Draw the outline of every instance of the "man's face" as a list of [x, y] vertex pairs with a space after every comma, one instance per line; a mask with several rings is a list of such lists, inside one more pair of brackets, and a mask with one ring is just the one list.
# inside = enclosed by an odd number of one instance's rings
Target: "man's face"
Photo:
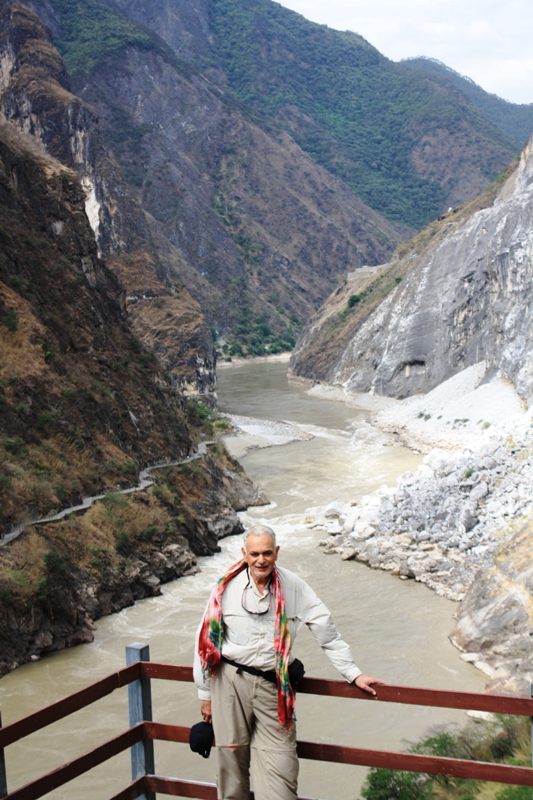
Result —
[[245, 547], [242, 548], [243, 557], [248, 565], [250, 573], [256, 583], [265, 583], [272, 572], [279, 552], [279, 546], [275, 547], [272, 539], [268, 534], [250, 535], [245, 543]]

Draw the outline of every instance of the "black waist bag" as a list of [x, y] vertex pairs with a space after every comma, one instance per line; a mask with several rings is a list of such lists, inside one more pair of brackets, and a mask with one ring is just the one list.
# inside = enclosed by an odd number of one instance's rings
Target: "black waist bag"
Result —
[[[263, 671], [249, 666], [241, 665], [223, 656], [221, 656], [222, 661], [231, 665], [237, 668], [237, 673], [246, 672], [253, 675], [262, 677], [266, 680], [275, 684], [277, 683], [276, 673], [273, 671]], [[304, 665], [300, 660], [295, 658], [288, 668], [289, 677], [289, 681], [294, 692], [296, 692], [299, 685], [304, 676], [305, 672]]]
[[300, 683], [303, 678], [305, 673], [305, 669], [303, 663], [299, 659], [295, 658], [289, 666], [288, 670], [289, 674], [289, 680], [292, 688], [294, 692], [296, 692]]

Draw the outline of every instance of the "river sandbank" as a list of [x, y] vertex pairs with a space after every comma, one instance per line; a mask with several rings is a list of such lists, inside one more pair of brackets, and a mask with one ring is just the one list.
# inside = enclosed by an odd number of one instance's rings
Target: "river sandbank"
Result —
[[264, 420], [246, 416], [229, 414], [227, 418], [233, 428], [232, 433], [223, 437], [224, 444], [232, 456], [238, 460], [251, 450], [283, 445], [298, 441], [305, 441], [313, 438], [311, 434], [299, 427], [289, 422]]

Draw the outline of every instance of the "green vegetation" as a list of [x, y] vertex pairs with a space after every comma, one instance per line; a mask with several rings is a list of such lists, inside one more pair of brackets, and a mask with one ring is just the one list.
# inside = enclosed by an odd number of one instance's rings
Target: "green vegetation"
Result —
[[[214, 51], [203, 63], [222, 66], [231, 88], [244, 103], [262, 114], [267, 127], [274, 121], [286, 127], [298, 142], [316, 161], [347, 182], [362, 199], [389, 218], [419, 228], [437, 215], [445, 197], [438, 181], [419, 177], [409, 160], [416, 141], [424, 135], [431, 136], [465, 123], [471, 124], [499, 146], [507, 147], [512, 158], [511, 143], [489, 125], [469, 102], [453, 88], [445, 90], [417, 71], [400, 69], [385, 58], [360, 36], [319, 26], [269, 0], [209, 0], [211, 26], [215, 37]], [[494, 176], [494, 166], [488, 163], [481, 165], [488, 178]]]
[[[265, 314], [254, 317], [248, 306], [242, 306], [231, 332], [235, 338], [223, 346], [222, 351], [225, 356], [230, 357], [260, 356], [290, 351], [294, 348], [298, 335], [304, 325], [294, 313], [289, 314], [289, 319], [283, 319], [288, 315], [284, 308], [277, 307], [275, 326], [267, 321]], [[271, 302], [277, 302], [279, 296], [273, 295], [275, 299]]]
[[493, 94], [489, 94], [468, 78], [458, 73], [438, 60], [429, 58], [420, 57], [405, 60], [401, 62], [401, 68], [406, 71], [411, 70], [430, 76], [444, 86], [451, 85], [460, 90], [483, 114], [489, 120], [514, 142], [517, 147], [522, 147], [527, 141], [533, 128], [533, 103], [519, 105], [511, 103]]
[[[231, 429], [231, 425], [213, 409], [208, 408], [195, 398], [189, 398], [186, 403], [186, 410], [187, 418], [191, 425], [201, 429], [204, 434], [210, 437], [219, 432], [224, 433]], [[195, 468], [199, 468], [199, 461], [190, 462]]]
[[4, 316], [0, 318], [0, 323], [12, 332], [16, 332], [18, 328], [18, 322], [17, 315], [15, 310], [12, 306], [9, 311]]
[[116, 57], [130, 45], [141, 49], [150, 50], [156, 47], [154, 39], [148, 32], [119, 12], [96, 0], [86, 0], [82, 3], [73, 3], [69, 0], [52, 0], [52, 6], [61, 14], [61, 35], [56, 44], [63, 56], [72, 77], [87, 75], [109, 57]]
[[[424, 755], [482, 761], [488, 761], [520, 765], [530, 765], [528, 718], [498, 716], [494, 723], [472, 723], [460, 730], [455, 728], [436, 731], [409, 748], [409, 752]], [[505, 786], [473, 780], [372, 768], [369, 772], [361, 791], [361, 797], [365, 800], [440, 800], [444, 798], [450, 800], [531, 800], [531, 787]]]

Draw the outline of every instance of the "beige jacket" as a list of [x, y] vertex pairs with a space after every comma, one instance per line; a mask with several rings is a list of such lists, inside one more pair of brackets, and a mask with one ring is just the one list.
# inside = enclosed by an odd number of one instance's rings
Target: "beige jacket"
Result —
[[[275, 622], [275, 612], [273, 598], [268, 588], [262, 596], [248, 572], [244, 570], [229, 583], [222, 597], [224, 635], [222, 654], [227, 658], [237, 663], [267, 671], [275, 669], [274, 628]], [[362, 672], [354, 662], [350, 649], [337, 632], [329, 611], [308, 584], [289, 570], [277, 567], [285, 598], [285, 606], [291, 637], [291, 647], [301, 627], [306, 624], [334, 666], [350, 683]], [[210, 680], [203, 675], [198, 650], [199, 627], [196, 639], [194, 662], [194, 677], [200, 699], [210, 700]]]

